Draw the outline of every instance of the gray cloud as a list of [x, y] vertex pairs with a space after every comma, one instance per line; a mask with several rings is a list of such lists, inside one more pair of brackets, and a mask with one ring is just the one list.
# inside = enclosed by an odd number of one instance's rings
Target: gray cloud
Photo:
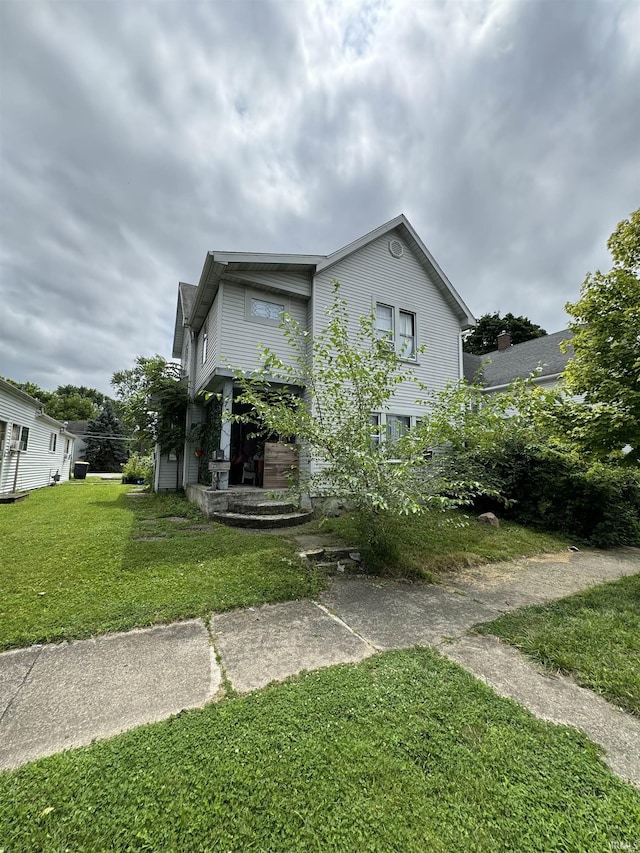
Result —
[[523, 313], [552, 332], [565, 326], [564, 301], [575, 298], [587, 270], [609, 266], [605, 242], [616, 223], [638, 206], [640, 115], [638, 90], [640, 7], [632, 0], [553, 3], [541, 1], [415, 4], [409, 0], [309, 0], [305, 3], [253, 2], [74, 3], [5, 0], [0, 6], [0, 119], [2, 124], [0, 374], [50, 387], [69, 382], [108, 389], [112, 371], [130, 366], [137, 354], [170, 353], [177, 280], [197, 281], [207, 249], [329, 252], [404, 211], [473, 310]]

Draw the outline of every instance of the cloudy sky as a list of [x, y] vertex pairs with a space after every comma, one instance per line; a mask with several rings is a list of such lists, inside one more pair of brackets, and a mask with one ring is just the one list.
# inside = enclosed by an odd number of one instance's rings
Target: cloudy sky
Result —
[[66, 383], [90, 385], [107, 392], [112, 371], [132, 366], [135, 355], [170, 354], [178, 280], [197, 282], [207, 250], [329, 253], [403, 211], [476, 316], [495, 310], [525, 315], [551, 332], [565, 327], [564, 302], [576, 299], [586, 271], [610, 267], [605, 241], [615, 226], [640, 204], [640, 4], [637, 0], [420, 0], [229, 0], [225, 2], [91, 0], [0, 0], [0, 208], [0, 374], [51, 389]]

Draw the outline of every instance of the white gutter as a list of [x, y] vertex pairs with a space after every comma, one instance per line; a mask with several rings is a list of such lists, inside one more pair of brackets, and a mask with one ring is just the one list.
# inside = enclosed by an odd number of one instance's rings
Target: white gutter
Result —
[[[501, 391], [509, 388], [516, 377], [511, 382], [494, 386], [488, 386], [481, 389], [482, 394], [495, 391]], [[539, 383], [543, 381], [557, 379], [563, 375], [562, 372], [548, 375], [532, 377], [531, 381], [535, 383]]]

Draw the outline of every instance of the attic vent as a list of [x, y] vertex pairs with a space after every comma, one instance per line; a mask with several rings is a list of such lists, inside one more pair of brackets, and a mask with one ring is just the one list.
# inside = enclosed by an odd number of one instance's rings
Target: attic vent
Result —
[[400, 258], [403, 256], [404, 248], [402, 243], [397, 239], [391, 239], [389, 242], [389, 251], [392, 256], [396, 258]]

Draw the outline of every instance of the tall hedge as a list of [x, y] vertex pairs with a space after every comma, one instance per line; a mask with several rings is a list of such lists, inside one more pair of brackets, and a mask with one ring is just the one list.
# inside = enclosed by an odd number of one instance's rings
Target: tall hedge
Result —
[[[588, 466], [574, 457], [542, 446], [529, 444], [516, 440], [507, 440], [499, 447], [475, 455], [474, 462], [490, 474], [509, 504], [500, 508], [501, 514], [525, 524], [572, 535], [597, 547], [607, 548], [622, 545], [640, 545], [640, 471], [636, 468], [620, 468], [599, 463]], [[486, 499], [481, 506], [488, 508]]]

